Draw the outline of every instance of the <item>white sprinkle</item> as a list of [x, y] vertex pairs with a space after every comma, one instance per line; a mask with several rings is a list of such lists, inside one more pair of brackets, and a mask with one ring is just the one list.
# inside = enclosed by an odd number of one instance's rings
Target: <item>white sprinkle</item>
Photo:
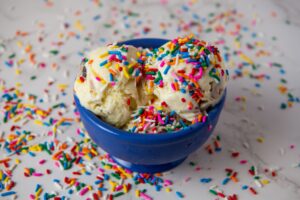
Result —
[[257, 186], [257, 187], [262, 188], [263, 186], [261, 182], [257, 179], [254, 181]]
[[54, 182], [54, 186], [58, 189], [63, 190], [63, 186], [58, 182]]

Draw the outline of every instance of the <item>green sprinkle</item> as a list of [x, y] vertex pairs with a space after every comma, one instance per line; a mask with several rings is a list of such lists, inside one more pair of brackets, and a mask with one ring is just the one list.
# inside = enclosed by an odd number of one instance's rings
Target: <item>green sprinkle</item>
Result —
[[124, 195], [124, 192], [119, 192], [115, 194], [114, 193], [113, 197], [118, 197]]
[[214, 190], [210, 189], [209, 192], [212, 194], [217, 195], [217, 192]]
[[55, 55], [56, 55], [60, 52], [57, 50], [52, 50], [51, 49], [50, 54]]

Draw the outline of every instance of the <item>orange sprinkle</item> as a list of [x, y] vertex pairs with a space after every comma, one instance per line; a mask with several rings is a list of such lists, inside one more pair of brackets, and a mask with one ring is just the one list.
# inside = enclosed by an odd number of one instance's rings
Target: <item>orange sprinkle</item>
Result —
[[88, 64], [92, 64], [94, 60], [92, 59], [88, 61]]
[[115, 76], [117, 75], [116, 71], [115, 71], [111, 68], [109, 68], [109, 72]]

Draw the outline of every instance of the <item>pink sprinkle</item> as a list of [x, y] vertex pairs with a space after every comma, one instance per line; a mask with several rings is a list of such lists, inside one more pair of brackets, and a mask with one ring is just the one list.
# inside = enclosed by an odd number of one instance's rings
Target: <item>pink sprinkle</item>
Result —
[[37, 173], [35, 172], [31, 175], [38, 177], [43, 176], [43, 174], [41, 173]]
[[109, 61], [113, 61], [116, 57], [115, 53], [113, 56], [112, 54], [109, 58], [108, 57]]
[[104, 173], [104, 169], [100, 168], [98, 168], [98, 171]]
[[164, 182], [164, 186], [168, 186], [173, 184], [174, 183], [170, 180], [165, 180]]
[[176, 90], [174, 83], [171, 83], [171, 87], [175, 92]]
[[191, 177], [187, 177], [186, 179], [185, 177], [185, 182], [189, 182], [187, 181], [191, 180]]
[[60, 166], [58, 162], [53, 163], [56, 164], [54, 165], [60, 168]]
[[152, 80], [153, 78], [153, 76], [151, 75], [146, 75], [145, 79], [146, 78], [148, 80]]
[[162, 119], [160, 114], [157, 115], [158, 121], [161, 122], [159, 123], [163, 125], [164, 123], [164, 121]]
[[47, 161], [44, 159], [42, 160], [40, 160], [39, 163], [41, 165], [45, 163]]
[[207, 117], [207, 116], [203, 116], [202, 119], [203, 124], [205, 121], [206, 123]]
[[121, 191], [119, 190], [123, 189], [123, 185], [119, 185], [114, 189], [117, 191]]
[[143, 130], [147, 130], [147, 129], [150, 125], [150, 123], [146, 123], [143, 128]]
[[241, 159], [240, 164], [246, 164], [247, 162], [247, 160], [242, 160]]
[[160, 67], [163, 67], [165, 63], [164, 59], [160, 64]]
[[204, 69], [200, 68], [199, 69], [198, 75], [197, 75], [194, 77], [196, 81], [197, 80], [201, 79], [201, 78], [203, 74], [203, 70]]
[[35, 199], [35, 195], [31, 194], [29, 195], [30, 199], [34, 200]]
[[81, 190], [79, 194], [82, 196], [86, 194], [89, 190], [89, 189], [90, 188], [86, 187], [85, 188]]
[[144, 193], [140, 193], [140, 196], [145, 200], [152, 200], [152, 198], [146, 194]]

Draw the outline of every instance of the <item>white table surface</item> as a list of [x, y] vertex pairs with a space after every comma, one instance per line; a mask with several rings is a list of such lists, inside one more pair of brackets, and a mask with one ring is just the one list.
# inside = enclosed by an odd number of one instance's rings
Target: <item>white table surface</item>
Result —
[[[34, 94], [44, 99], [44, 89], [50, 90], [50, 101], [35, 104], [46, 109], [58, 102], [63, 102], [69, 106], [64, 116], [73, 117], [72, 105], [72, 83], [79, 68], [81, 53], [111, 42], [132, 38], [157, 37], [169, 39], [191, 33], [217, 44], [222, 52], [231, 54], [228, 64], [232, 77], [243, 61], [240, 56], [234, 55], [234, 51], [249, 56], [260, 69], [255, 70], [249, 66], [243, 66], [243, 77], [236, 79], [231, 78], [228, 87], [227, 101], [214, 135], [207, 143], [211, 145], [216, 134], [221, 137], [222, 151], [210, 155], [202, 148], [195, 152], [181, 165], [170, 172], [165, 173], [163, 178], [173, 180], [172, 192], [161, 191], [156, 192], [154, 187], [139, 184], [138, 189], [147, 188], [147, 194], [155, 199], [179, 199], [174, 192], [179, 191], [183, 193], [186, 199], [218, 199], [208, 192], [210, 186], [216, 185], [227, 194], [237, 194], [239, 199], [266, 199], [279, 200], [286, 199], [295, 200], [300, 199], [300, 104], [296, 103], [290, 108], [284, 110], [279, 107], [288, 98], [277, 90], [281, 77], [288, 81], [285, 85], [294, 96], [300, 96], [300, 61], [299, 52], [300, 38], [299, 1], [295, 0], [282, 1], [278, 0], [253, 1], [239, 0], [213, 1], [209, 0], [197, 1], [164, 0], [160, 1], [127, 1], [123, 0], [101, 1], [88, 1], [71, 0], [59, 1], [33, 0], [29, 1], [1, 0], [0, 5], [0, 86], [8, 88], [21, 84], [20, 90], [27, 94]], [[32, 157], [27, 154], [19, 156], [15, 155], [11, 156], [11, 167], [17, 157], [22, 163], [16, 166], [12, 178], [17, 184], [12, 190], [17, 192], [18, 199], [29, 199], [29, 194], [33, 194], [37, 183], [41, 184], [45, 192], [55, 191], [72, 199], [87, 199], [91, 192], [83, 197], [74, 194], [70, 196], [66, 191], [60, 191], [53, 186], [52, 178], [62, 179], [66, 176], [72, 177], [71, 172], [79, 169], [75, 167], [67, 171], [62, 171], [55, 167], [51, 157], [44, 153], [37, 153], [36, 157]], [[23, 130], [30, 130], [39, 135], [32, 144], [53, 140], [51, 136], [43, 136], [50, 128], [39, 126], [30, 122], [20, 128]], [[271, 182], [261, 188], [256, 185], [253, 178], [247, 173], [251, 165], [257, 166], [259, 176]], [[46, 169], [52, 169], [53, 174], [40, 177], [23, 177], [24, 167], [31, 167], [42, 172]], [[59, 140], [64, 141], [68, 136], [80, 140], [76, 133], [79, 123], [73, 123], [71, 127], [61, 129], [63, 133], [58, 135]], [[222, 185], [222, 180], [226, 177], [225, 168], [231, 168], [238, 172], [238, 181]], [[19, 125], [13, 122], [3, 123], [3, 112], [0, 111], [0, 134], [2, 131], [4, 140], [10, 132], [11, 125]], [[45, 68], [29, 63], [28, 54], [24, 52], [26, 45], [32, 45], [32, 52], [36, 54], [37, 63], [45, 63]], [[258, 80], [249, 78], [248, 73], [270, 75], [270, 80]], [[129, 193], [115, 199], [135, 199], [135, 186]], [[57, 84], [70, 84], [66, 91], [67, 96], [62, 96]], [[79, 178], [83, 182], [92, 185], [95, 179], [84, 175]], [[242, 190], [243, 185], [251, 186], [259, 193], [255, 196], [248, 190]], [[280, 63], [285, 73], [280, 73], [279, 67], [269, 67], [270, 62]], [[13, 66], [8, 67], [4, 64], [14, 52]], [[28, 36], [15, 36], [18, 30], [28, 32]], [[205, 184], [200, 182], [200, 178], [211, 178], [212, 182]], [[6, 152], [0, 147], [0, 160], [6, 158]], [[276, 177], [264, 172], [266, 168], [277, 173]], [[239, 157], [231, 158], [232, 150], [240, 153]], [[59, 50], [59, 55], [49, 55], [50, 50]], [[245, 102], [236, 102], [237, 97], [246, 98]], [[242, 29], [235, 35], [236, 25], [240, 25]], [[37, 163], [42, 159], [48, 160], [43, 166]], [[218, 26], [226, 30], [223, 32], [216, 32]], [[52, 78], [55, 83], [51, 86], [46, 85]], [[16, 64], [22, 58], [26, 61], [20, 65]], [[96, 177], [98, 172], [94, 169], [91, 176]], [[53, 117], [59, 119], [57, 112], [53, 112]], [[99, 159], [95, 158], [92, 162], [99, 164]], [[190, 161], [197, 164], [193, 167], [189, 166]], [[57, 42], [64, 42], [60, 47], [56, 46]], [[247, 164], [240, 164], [240, 160], [246, 160]], [[58, 65], [57, 69], [52, 68], [53, 63]], [[21, 74], [17, 75], [15, 70], [21, 70]], [[36, 76], [36, 80], [30, 80], [31, 76]], [[0, 170], [6, 169], [0, 163]], [[183, 181], [188, 177], [192, 178], [187, 182]], [[144, 28], [149, 28], [149, 32], [145, 33]], [[215, 16], [219, 16], [215, 21], [211, 21]], [[247, 45], [252, 45], [253, 49], [247, 48]], [[213, 27], [211, 33], [206, 30]], [[72, 31], [76, 36], [69, 36]], [[112, 26], [106, 29], [105, 24]], [[257, 142], [260, 137], [263, 142]], [[4, 104], [0, 102], [2, 110]], [[200, 167], [199, 172], [194, 169]], [[230, 50], [225, 50], [226, 45]], [[0, 96], [4, 91], [0, 90]], [[40, 37], [43, 41], [39, 42]]]

